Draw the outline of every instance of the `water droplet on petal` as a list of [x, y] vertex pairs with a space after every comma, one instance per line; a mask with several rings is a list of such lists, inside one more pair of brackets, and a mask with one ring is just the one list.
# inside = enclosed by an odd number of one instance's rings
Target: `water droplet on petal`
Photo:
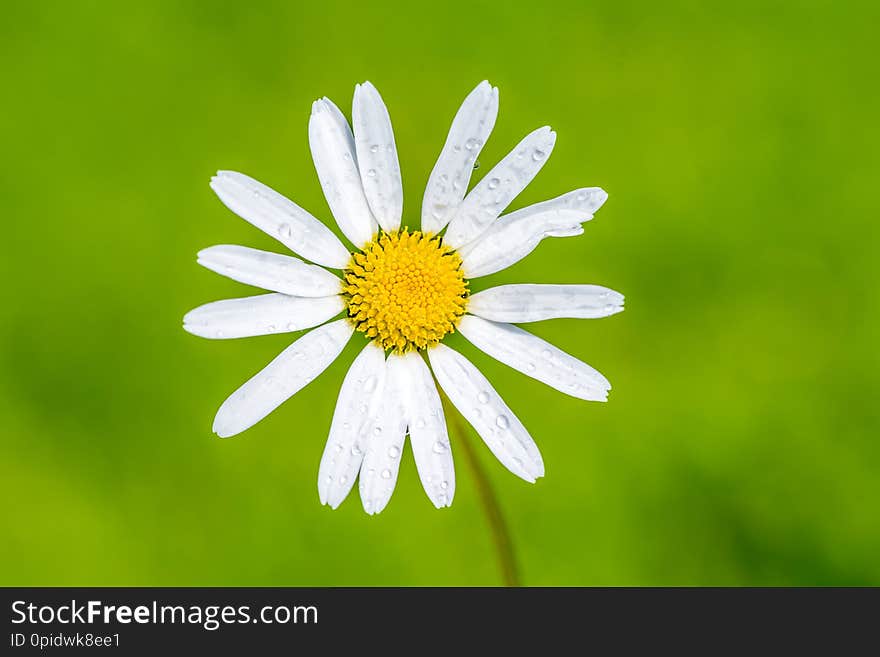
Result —
[[444, 481], [440, 484], [441, 489], [446, 490], [448, 487], [448, 482]]
[[487, 184], [489, 190], [493, 190], [497, 188], [500, 184], [500, 180], [497, 178], [491, 178], [493, 179], [489, 180], [488, 185]]
[[447, 449], [447, 445], [440, 441], [436, 441], [433, 445], [432, 449], [434, 453], [441, 454], [445, 453]]
[[400, 454], [400, 452], [399, 448], [395, 446], [391, 446], [388, 450], [388, 456], [393, 459], [397, 458]]
[[374, 177], [378, 174], [376, 174], [376, 170], [371, 168], [367, 172], [367, 176], [370, 177]]
[[465, 148], [468, 150], [473, 150], [478, 148], [481, 146], [481, 142], [478, 140], [473, 138], [469, 138], [465, 143]]
[[481, 391], [478, 395], [478, 401], [483, 404], [489, 403], [488, 402], [490, 398], [489, 394], [485, 391]]
[[374, 153], [378, 152], [379, 148], [379, 146], [375, 144], [370, 147], [370, 152]]
[[343, 447], [341, 444], [337, 443], [334, 448], [337, 453], [341, 453], [343, 449]]
[[496, 419], [496, 424], [499, 428], [503, 429], [507, 429], [509, 426], [509, 422], [508, 418], [504, 415], [499, 415]]
[[532, 154], [532, 159], [537, 162], [537, 161], [541, 161], [545, 157], [545, 153], [539, 149], [535, 149]]
[[550, 359], [552, 355], [552, 353], [549, 349], [545, 349], [541, 351], [541, 356], [546, 359]]
[[386, 469], [382, 471], [381, 476], [383, 479], [390, 479], [391, 475], [391, 471], [388, 469]]
[[377, 427], [379, 426], [375, 427], [374, 427], [373, 431], [374, 435], [379, 435], [383, 432], [382, 431], [381, 427]]
[[351, 447], [351, 451], [350, 449], [352, 455], [357, 456], [361, 454], [362, 452], [358, 444], [356, 444]]
[[278, 232], [279, 236], [283, 238], [287, 238], [291, 237], [292, 231], [290, 224], [286, 223], [281, 223], [278, 227]]

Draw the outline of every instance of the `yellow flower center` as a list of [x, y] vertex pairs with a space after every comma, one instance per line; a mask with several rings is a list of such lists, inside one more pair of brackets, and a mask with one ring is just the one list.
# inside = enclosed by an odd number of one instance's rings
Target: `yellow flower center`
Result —
[[469, 286], [462, 273], [460, 256], [436, 237], [404, 229], [399, 232], [382, 234], [353, 255], [345, 274], [344, 289], [348, 305], [348, 313], [358, 330], [385, 348], [403, 352], [413, 349], [424, 349], [439, 342], [444, 336], [454, 330], [465, 311]]

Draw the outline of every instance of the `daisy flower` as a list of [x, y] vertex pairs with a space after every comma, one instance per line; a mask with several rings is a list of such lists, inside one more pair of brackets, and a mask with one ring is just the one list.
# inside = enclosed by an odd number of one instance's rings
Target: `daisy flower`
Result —
[[475, 161], [496, 123], [499, 91], [484, 80], [463, 100], [424, 192], [419, 231], [401, 227], [403, 193], [398, 157], [389, 112], [375, 87], [368, 82], [355, 86], [351, 127], [340, 109], [326, 97], [312, 103], [308, 139], [320, 183], [336, 223], [353, 248], [347, 247], [316, 217], [275, 191], [241, 173], [220, 170], [209, 185], [230, 210], [274, 238], [299, 257], [227, 244], [200, 250], [198, 263], [220, 274], [270, 293], [209, 303], [184, 316], [184, 329], [206, 338], [237, 338], [310, 329], [231, 395], [218, 410], [212, 430], [225, 438], [250, 428], [323, 372], [340, 354], [356, 331], [368, 339], [342, 382], [317, 480], [320, 501], [336, 509], [357, 480], [364, 511], [373, 515], [386, 507], [395, 486], [405, 438], [409, 435], [418, 475], [428, 496], [437, 509], [451, 505], [455, 490], [454, 467], [441, 399], [434, 380], [504, 466], [529, 483], [544, 475], [544, 463], [534, 440], [494, 388], [468, 359], [441, 341], [456, 329], [479, 349], [503, 363], [566, 394], [585, 400], [605, 401], [611, 384], [597, 370], [516, 325], [554, 318], [599, 318], [622, 311], [623, 295], [594, 285], [501, 285], [471, 295], [468, 281], [505, 269], [529, 254], [546, 237], [577, 236], [608, 196], [601, 188], [582, 188], [501, 216], [504, 210], [541, 169], [552, 152], [557, 134], [545, 126], [530, 133], [468, 192]]

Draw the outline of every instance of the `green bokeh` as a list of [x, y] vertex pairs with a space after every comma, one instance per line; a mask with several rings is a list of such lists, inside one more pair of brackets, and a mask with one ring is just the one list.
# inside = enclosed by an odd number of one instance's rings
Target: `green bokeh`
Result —
[[182, 332], [181, 315], [203, 302], [250, 292], [195, 265], [198, 249], [225, 242], [278, 250], [277, 244], [221, 206], [206, 184], [216, 168], [241, 170], [277, 188], [325, 220], [330, 218], [310, 160], [306, 126], [312, 99], [326, 94], [348, 109], [354, 84], [368, 78], [380, 88], [392, 114], [404, 177], [406, 219], [415, 227], [422, 190], [458, 103], [484, 77], [501, 89], [500, 121], [481, 158], [484, 172], [528, 131], [548, 123], [559, 133], [553, 157], [514, 208], [585, 185], [604, 186], [611, 198], [580, 238], [547, 240], [526, 261], [474, 284], [542, 282], [606, 284], [627, 294], [627, 312], [599, 321], [557, 320], [529, 328], [603, 371], [615, 386], [608, 404], [585, 403], [562, 395], [453, 340], [490, 378], [542, 448], [548, 474], [533, 487], [505, 471], [480, 443], [476, 446], [506, 511], [527, 585], [790, 584], [880, 584], [880, 429], [878, 333], [880, 131], [876, 32], [880, 11], [874, 2], [592, 2], [300, 3], [168, 2], [144, 3], [5, 3], [0, 35], [3, 99], [0, 105], [0, 192], [4, 204], [0, 344], [0, 584], [179, 585], [324, 585], [497, 584], [498, 569], [472, 480], [458, 449], [458, 489], [452, 509], [435, 511], [420, 488], [408, 448], [392, 503], [379, 517], [367, 517], [354, 494], [334, 513], [317, 500], [317, 468], [342, 375], [362, 340], [355, 340], [328, 371], [259, 425], [230, 441], [211, 435], [212, 416], [223, 399], [292, 340], [285, 336], [207, 342]]

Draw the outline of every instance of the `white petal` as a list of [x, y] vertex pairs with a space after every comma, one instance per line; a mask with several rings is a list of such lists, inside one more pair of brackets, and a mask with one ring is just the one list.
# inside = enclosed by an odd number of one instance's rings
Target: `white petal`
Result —
[[355, 88], [352, 116], [358, 163], [364, 192], [370, 208], [379, 225], [387, 232], [397, 230], [400, 225], [403, 201], [403, 191], [397, 151], [389, 113], [378, 91], [370, 82], [365, 82]]
[[340, 269], [347, 267], [350, 254], [338, 238], [320, 221], [290, 200], [263, 184], [243, 174], [231, 171], [220, 171], [211, 180], [210, 186], [226, 206], [236, 214], [281, 242], [294, 252], [315, 263], [329, 267]]
[[344, 115], [329, 99], [323, 98], [313, 103], [309, 126], [310, 147], [318, 177], [332, 213], [343, 233], [358, 248], [369, 242], [377, 231], [377, 226], [366, 201], [358, 167], [353, 136]]
[[468, 301], [468, 312], [491, 321], [517, 323], [539, 321], [556, 318], [601, 318], [623, 311], [624, 296], [619, 293], [604, 287], [592, 285], [560, 285], [514, 284], [494, 287], [472, 295]]
[[384, 509], [391, 497], [396, 483], [406, 433], [405, 396], [408, 384], [406, 371], [402, 364], [400, 355], [392, 354], [386, 362], [386, 375], [380, 410], [375, 421], [370, 423], [364, 458], [360, 471], [359, 490], [364, 510], [369, 514], [377, 514]]
[[272, 361], [225, 400], [218, 411], [213, 424], [213, 431], [223, 438], [237, 434], [254, 425], [325, 370], [339, 355], [353, 333], [353, 326], [346, 318], [314, 329], [293, 343]]
[[510, 203], [531, 181], [547, 160], [555, 144], [556, 134], [548, 127], [542, 127], [529, 134], [500, 162], [490, 171], [484, 177], [464, 199], [450, 222], [443, 241], [454, 248], [459, 248], [480, 236], [499, 216]]
[[582, 399], [596, 401], [607, 401], [607, 394], [611, 387], [606, 378], [593, 368], [545, 341], [513, 325], [492, 322], [467, 314], [460, 321], [459, 330], [467, 339], [484, 352], [503, 363], [564, 393]]
[[185, 315], [183, 328], [192, 334], [207, 338], [226, 339], [298, 331], [316, 326], [330, 319], [344, 310], [345, 302], [340, 295], [313, 298], [295, 297], [277, 293], [272, 293], [242, 298], [222, 300], [200, 306]]
[[513, 473], [531, 483], [544, 474], [544, 466], [539, 450], [525, 428], [478, 369], [461, 354], [441, 343], [428, 350], [428, 356], [434, 373], [443, 390], [459, 411], [475, 429], [499, 461]]
[[505, 269], [530, 254], [545, 237], [565, 237], [583, 234], [581, 224], [593, 218], [593, 213], [599, 209], [608, 197], [601, 188], [586, 188], [573, 191], [556, 198], [520, 209], [502, 217], [492, 224], [480, 238], [462, 248], [459, 252], [462, 258], [465, 275], [469, 278], [483, 276]]
[[451, 506], [455, 490], [455, 477], [453, 461], [441, 401], [429, 369], [420, 355], [414, 351], [402, 357], [403, 364], [406, 368], [408, 381], [406, 403], [406, 414], [413, 454], [423, 488], [436, 508]]
[[321, 502], [336, 509], [348, 494], [358, 474], [363, 459], [364, 447], [368, 442], [381, 402], [385, 375], [385, 352], [370, 342], [361, 352], [350, 367], [340, 390], [327, 442], [319, 468], [318, 487]]
[[198, 263], [209, 269], [239, 282], [288, 295], [304, 297], [320, 297], [340, 294], [342, 290], [342, 281], [333, 274], [319, 266], [305, 263], [297, 258], [235, 245], [219, 245], [204, 249], [198, 253]]
[[421, 227], [424, 232], [437, 233], [446, 226], [466, 194], [476, 159], [493, 129], [498, 111], [498, 89], [483, 80], [465, 99], [453, 120], [447, 139], [429, 178], [423, 199], [421, 211]]

